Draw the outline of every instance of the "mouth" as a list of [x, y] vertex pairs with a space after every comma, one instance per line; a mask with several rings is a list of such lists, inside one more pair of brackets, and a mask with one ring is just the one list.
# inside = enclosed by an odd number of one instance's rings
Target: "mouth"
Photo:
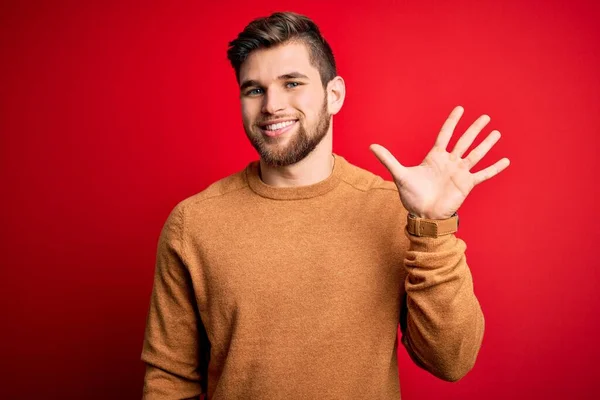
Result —
[[260, 124], [259, 127], [262, 133], [267, 136], [272, 137], [277, 137], [290, 130], [298, 123], [298, 120], [287, 120], [285, 121], [276, 121], [270, 122], [266, 124]]

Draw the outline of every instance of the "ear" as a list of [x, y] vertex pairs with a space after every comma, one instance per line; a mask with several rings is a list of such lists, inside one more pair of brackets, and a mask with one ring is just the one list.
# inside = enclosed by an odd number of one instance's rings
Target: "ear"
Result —
[[342, 107], [345, 97], [345, 83], [342, 77], [336, 76], [328, 83], [327, 87], [327, 91], [328, 111], [330, 115], [334, 115], [338, 113]]

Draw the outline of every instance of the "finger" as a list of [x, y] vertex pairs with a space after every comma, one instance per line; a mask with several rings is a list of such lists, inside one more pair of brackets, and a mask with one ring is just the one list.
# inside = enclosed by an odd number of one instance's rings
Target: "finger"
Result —
[[469, 170], [479, 162], [489, 151], [497, 142], [501, 137], [500, 131], [494, 130], [475, 148], [474, 148], [464, 160]]
[[390, 172], [396, 181], [401, 181], [403, 176], [406, 169], [392, 154], [391, 152], [382, 146], [377, 144], [373, 144], [369, 147], [374, 154], [379, 160]]
[[452, 154], [459, 158], [464, 154], [471, 145], [477, 136], [481, 131], [490, 121], [490, 117], [487, 115], [482, 115], [470, 126], [460, 138], [457, 142], [452, 152]]
[[508, 158], [503, 158], [491, 166], [483, 170], [473, 174], [474, 181], [474, 185], [478, 185], [478, 184], [491, 178], [495, 176], [501, 172], [511, 164]]
[[448, 118], [443, 125], [437, 138], [435, 144], [436, 147], [446, 150], [446, 149], [451, 138], [454, 130], [464, 111], [464, 107], [458, 106], [453, 109]]

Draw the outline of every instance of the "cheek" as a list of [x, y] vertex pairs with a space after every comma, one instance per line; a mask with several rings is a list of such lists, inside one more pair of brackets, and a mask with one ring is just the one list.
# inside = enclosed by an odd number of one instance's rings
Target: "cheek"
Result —
[[298, 95], [295, 99], [296, 108], [302, 112], [307, 120], [312, 122], [317, 120], [321, 109], [323, 104], [323, 93], [313, 92], [308, 92], [308, 91]]
[[256, 113], [254, 110], [253, 104], [251, 104], [251, 102], [246, 101], [242, 101], [241, 104], [241, 113], [244, 124], [247, 125], [252, 122], [252, 120], [256, 118]]
[[310, 109], [312, 106], [314, 102], [315, 97], [312, 91], [307, 90], [305, 91], [298, 92], [293, 96], [293, 100], [295, 104], [304, 109]]

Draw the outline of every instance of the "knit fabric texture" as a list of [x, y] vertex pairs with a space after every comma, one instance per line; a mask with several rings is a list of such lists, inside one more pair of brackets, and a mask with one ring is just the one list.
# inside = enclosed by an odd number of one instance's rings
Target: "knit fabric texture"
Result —
[[274, 187], [261, 182], [258, 161], [251, 162], [244, 170], [223, 179], [176, 205], [165, 223], [158, 242], [154, 280], [142, 352], [146, 366], [143, 399], [198, 399], [202, 393], [209, 400], [371, 399], [398, 400], [400, 396], [397, 350], [400, 342], [417, 365], [446, 381], [459, 380], [473, 367], [483, 339], [484, 320], [466, 260], [464, 241], [451, 234], [436, 238], [410, 236], [406, 231], [407, 210], [403, 207], [395, 184], [356, 166], [337, 154], [331, 175], [319, 183], [301, 187]]

